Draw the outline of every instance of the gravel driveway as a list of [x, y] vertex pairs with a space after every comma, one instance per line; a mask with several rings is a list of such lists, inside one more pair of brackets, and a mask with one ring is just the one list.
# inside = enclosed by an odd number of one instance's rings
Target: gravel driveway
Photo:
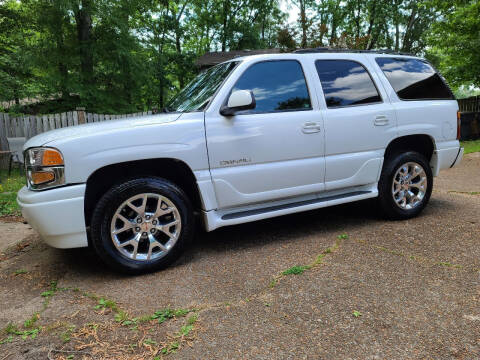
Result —
[[274, 359], [480, 359], [480, 153], [467, 155], [461, 166], [441, 173], [436, 182], [431, 201], [421, 217], [408, 221], [390, 222], [377, 218], [372, 200], [221, 229], [208, 234], [199, 232], [195, 246], [172, 267], [162, 272], [136, 277], [121, 276], [107, 269], [86, 249], [62, 251], [46, 247], [28, 226], [21, 223], [0, 223], [0, 279], [2, 290], [0, 294], [0, 327], [6, 328], [0, 335], [0, 359]]

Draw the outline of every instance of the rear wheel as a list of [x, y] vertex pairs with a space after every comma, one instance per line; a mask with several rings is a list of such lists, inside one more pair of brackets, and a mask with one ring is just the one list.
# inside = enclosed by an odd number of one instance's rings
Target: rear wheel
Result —
[[92, 245], [99, 256], [108, 264], [118, 270], [132, 274], [153, 271], [166, 267], [178, 258], [191, 240], [194, 227], [194, 218], [191, 204], [184, 192], [174, 184], [166, 180], [158, 178], [140, 178], [116, 185], [103, 196], [97, 205], [93, 213], [91, 225]]
[[397, 153], [386, 160], [384, 165], [379, 183], [379, 201], [380, 207], [383, 213], [387, 218], [396, 219], [407, 219], [417, 216], [424, 209], [428, 202], [431, 195], [433, 184], [433, 176], [428, 161], [422, 154], [415, 152]]

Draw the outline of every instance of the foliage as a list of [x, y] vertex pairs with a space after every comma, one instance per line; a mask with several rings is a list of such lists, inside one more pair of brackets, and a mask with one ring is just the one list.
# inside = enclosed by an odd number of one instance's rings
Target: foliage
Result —
[[439, 20], [432, 25], [432, 29], [429, 35], [429, 43], [433, 46], [428, 52], [428, 56], [434, 61], [453, 86], [457, 87], [464, 84], [471, 84], [480, 88], [480, 59], [478, 51], [480, 44], [480, 2], [476, 0], [455, 0], [451, 1], [431, 0], [428, 5], [438, 8], [439, 14]]
[[[3, 0], [0, 4], [0, 106], [10, 112], [43, 113], [63, 112], [81, 106], [92, 112], [103, 113], [125, 113], [165, 107], [173, 96], [198, 72], [194, 61], [206, 52], [248, 49], [280, 48], [285, 51], [297, 48], [325, 46], [360, 49], [389, 49], [427, 55], [442, 71], [455, 88], [463, 84], [479, 86], [480, 62], [478, 55], [480, 24], [480, 4], [473, 0], [292, 0], [287, 2], [278, 0], [167, 0], [160, 1], [139, 0]], [[287, 11], [299, 14], [296, 23], [287, 23]], [[21, 100], [31, 98], [35, 105], [25, 105]]]
[[283, 275], [298, 275], [303, 273], [304, 271], [309, 269], [310, 267], [307, 265], [303, 266], [294, 266], [286, 270], [281, 273]]
[[480, 140], [473, 140], [471, 141], [465, 141], [461, 142], [461, 146], [465, 147], [464, 148], [464, 153], [467, 154], [476, 152], [480, 152]]
[[0, 171], [0, 216], [20, 216], [21, 212], [18, 204], [16, 200], [17, 192], [25, 185], [26, 181], [24, 176], [21, 172], [16, 169], [14, 169], [9, 177], [7, 171], [4, 170]]

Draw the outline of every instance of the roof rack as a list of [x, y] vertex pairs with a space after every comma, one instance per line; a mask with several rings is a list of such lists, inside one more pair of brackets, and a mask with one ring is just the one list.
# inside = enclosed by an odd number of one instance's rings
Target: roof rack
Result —
[[404, 52], [399, 52], [392, 50], [388, 49], [368, 50], [347, 49], [343, 48], [316, 47], [318, 48], [314, 48], [298, 49], [292, 52], [295, 53], [303, 54], [314, 53], [365, 53], [388, 54], [399, 55], [416, 56], [410, 53]]

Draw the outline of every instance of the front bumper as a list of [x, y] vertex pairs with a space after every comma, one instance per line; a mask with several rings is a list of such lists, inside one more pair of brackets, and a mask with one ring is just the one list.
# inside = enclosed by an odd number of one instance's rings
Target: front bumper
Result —
[[17, 197], [17, 201], [21, 208], [23, 216], [28, 222], [40, 235], [45, 242], [51, 246], [57, 248], [75, 248], [88, 246], [87, 234], [86, 230], [84, 214], [84, 199], [86, 184], [68, 186], [44, 191], [32, 191], [25, 187], [20, 190]]

